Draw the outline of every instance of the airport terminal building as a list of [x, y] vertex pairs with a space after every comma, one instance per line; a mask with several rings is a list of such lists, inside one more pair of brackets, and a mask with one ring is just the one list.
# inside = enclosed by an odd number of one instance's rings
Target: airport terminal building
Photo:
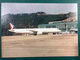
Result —
[[71, 28], [78, 28], [78, 22], [77, 21], [71, 22], [58, 21], [52, 21], [54, 22], [49, 22], [49, 24], [40, 24], [39, 23], [38, 28], [57, 28], [61, 30], [62, 31], [70, 31]]

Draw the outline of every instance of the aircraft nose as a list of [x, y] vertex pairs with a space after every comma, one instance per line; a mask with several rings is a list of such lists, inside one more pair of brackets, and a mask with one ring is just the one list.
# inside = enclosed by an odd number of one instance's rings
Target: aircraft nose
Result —
[[62, 31], [60, 29], [56, 29], [60, 32]]

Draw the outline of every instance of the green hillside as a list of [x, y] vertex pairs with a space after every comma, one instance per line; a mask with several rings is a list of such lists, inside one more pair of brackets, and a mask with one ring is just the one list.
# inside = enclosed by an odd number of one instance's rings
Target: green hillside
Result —
[[34, 13], [28, 14], [29, 13], [17, 14], [7, 14], [1, 17], [1, 25], [2, 31], [2, 35], [11, 35], [14, 33], [11, 33], [7, 30], [10, 29], [9, 23], [10, 23], [14, 24], [16, 28], [37, 28], [38, 26], [38, 24], [47, 24], [48, 22], [55, 21], [59, 21], [64, 20], [71, 17], [75, 16], [75, 13], [70, 13], [72, 12], [65, 14], [57, 14], [55, 15], [51, 14], [47, 14], [44, 12], [36, 12], [38, 13]]

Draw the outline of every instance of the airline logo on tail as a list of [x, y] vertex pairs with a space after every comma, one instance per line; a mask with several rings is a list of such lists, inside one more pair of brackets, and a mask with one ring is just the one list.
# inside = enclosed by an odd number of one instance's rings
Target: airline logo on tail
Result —
[[10, 23], [10, 28], [13, 29], [14, 27], [15, 26]]

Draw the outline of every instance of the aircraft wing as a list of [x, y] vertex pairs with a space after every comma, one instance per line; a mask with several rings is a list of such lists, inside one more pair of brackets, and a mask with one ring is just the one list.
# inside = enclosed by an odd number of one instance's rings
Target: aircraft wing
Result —
[[40, 30], [28, 30], [34, 32], [38, 32]]
[[33, 35], [38, 34], [42, 34], [42, 31], [40, 30], [28, 30], [31, 31], [35, 34]]

